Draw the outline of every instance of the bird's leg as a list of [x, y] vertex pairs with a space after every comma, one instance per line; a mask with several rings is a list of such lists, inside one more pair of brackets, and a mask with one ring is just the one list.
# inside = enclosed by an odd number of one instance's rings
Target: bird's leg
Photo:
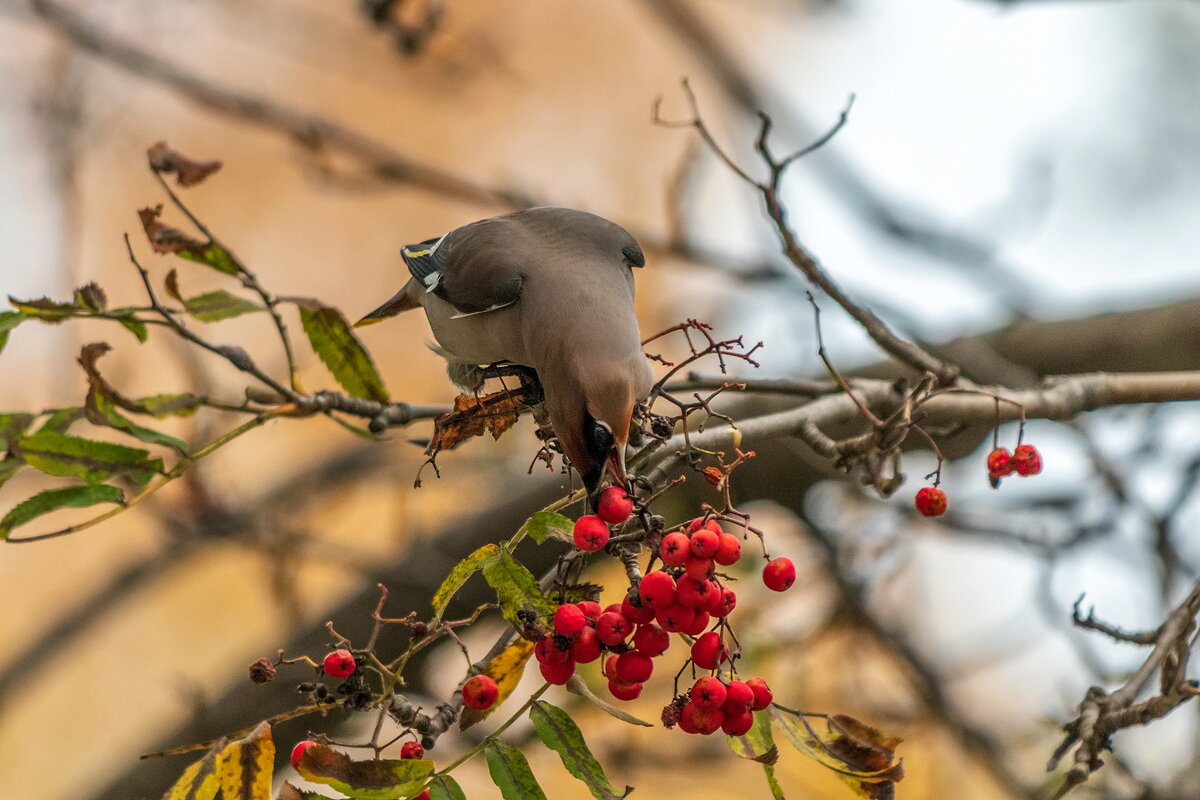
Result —
[[499, 363], [487, 366], [482, 370], [484, 378], [499, 378], [502, 382], [504, 377], [515, 377], [519, 378], [521, 385], [520, 393], [525, 404], [532, 406], [540, 405], [544, 399], [544, 392], [539, 378], [535, 370], [523, 365], [507, 363]]

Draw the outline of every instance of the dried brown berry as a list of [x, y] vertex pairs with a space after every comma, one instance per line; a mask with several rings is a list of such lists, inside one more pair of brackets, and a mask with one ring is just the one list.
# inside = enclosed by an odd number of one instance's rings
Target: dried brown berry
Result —
[[270, 682], [276, 677], [277, 671], [275, 665], [268, 659], [264, 657], [259, 659], [250, 665], [249, 670], [249, 676], [251, 681], [256, 684], [262, 684]]

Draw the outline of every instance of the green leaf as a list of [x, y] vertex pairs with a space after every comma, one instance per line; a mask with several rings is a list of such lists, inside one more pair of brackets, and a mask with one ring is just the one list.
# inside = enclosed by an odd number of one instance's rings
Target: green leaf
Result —
[[[162, 800], [213, 800], [221, 786], [216, 771], [217, 752], [221, 747], [216, 747], [208, 752], [204, 758], [190, 765], [171, 788], [163, 795]], [[223, 747], [224, 739], [218, 744]]]
[[519, 749], [494, 740], [489, 742], [485, 749], [485, 753], [489, 771], [494, 784], [498, 787], [504, 800], [547, 800], [545, 795], [532, 772], [526, 759]]
[[[45, 298], [27, 301], [22, 301], [9, 296], [10, 304], [22, 312], [25, 317], [34, 318], [46, 323], [57, 323], [75, 315], [80, 309], [72, 303], [61, 303]], [[17, 320], [9, 325], [15, 325], [21, 321]]]
[[164, 418], [169, 416], [186, 417], [192, 416], [202, 403], [202, 398], [190, 393], [181, 393], [177, 394], [159, 394], [129, 401], [141, 412], [159, 418]]
[[482, 568], [486, 562], [499, 555], [500, 549], [496, 544], [488, 544], [481, 547], [455, 565], [435, 593], [432, 600], [432, 605], [436, 618], [441, 618], [452, 598], [473, 574]]
[[0, 488], [19, 471], [25, 464], [18, 459], [9, 456], [0, 460]]
[[557, 753], [568, 771], [585, 784], [595, 800], [618, 800], [625, 797], [632, 791], [632, 787], [626, 787], [624, 793], [618, 793], [605, 776], [601, 766], [588, 747], [578, 726], [565, 711], [544, 701], [536, 700], [530, 708], [529, 715], [538, 736], [545, 745]]
[[544, 595], [537, 580], [528, 569], [519, 563], [502, 547], [497, 557], [486, 562], [483, 566], [483, 573], [486, 581], [496, 591], [502, 614], [507, 621], [519, 630], [525, 625], [518, 614], [523, 611], [532, 612], [542, 619], [554, 613], [555, 607]]
[[727, 737], [727, 741], [732, 752], [737, 756], [762, 763], [769, 787], [775, 800], [784, 800], [784, 795], [776, 777], [774, 766], [778, 758], [778, 750], [773, 739], [770, 714], [766, 711], [759, 711], [754, 713], [754, 725], [746, 734], [736, 737]]
[[369, 354], [354, 334], [342, 313], [334, 308], [322, 305], [316, 300], [295, 300], [299, 310], [302, 326], [315, 352], [340, 384], [350, 395], [385, 403], [389, 401], [388, 393]]
[[6, 451], [12, 442], [21, 437], [34, 419], [32, 414], [18, 412], [14, 413], [0, 414], [0, 451]]
[[49, 512], [68, 507], [85, 507], [102, 503], [124, 503], [124, 494], [118, 487], [102, 485], [78, 486], [44, 491], [17, 505], [0, 520], [0, 539], [7, 538], [11, 530]]
[[573, 521], [558, 513], [546, 511], [538, 511], [533, 513], [519, 531], [519, 535], [527, 535], [540, 545], [545, 542], [547, 538], [552, 537], [569, 542], [573, 542]]
[[270, 800], [274, 763], [275, 749], [271, 734], [271, 726], [266, 722], [262, 722], [244, 738], [226, 744], [216, 755], [216, 773], [224, 800]]
[[197, 263], [203, 264], [225, 274], [236, 275], [243, 269], [233, 256], [221, 246], [214, 242], [209, 242], [201, 247], [194, 247], [187, 249], [183, 249], [175, 254], [182, 258]]
[[73, 424], [86, 416], [83, 407], [73, 406], [54, 410], [37, 432], [49, 432], [66, 433]]
[[430, 800], [467, 800], [466, 795], [456, 781], [451, 777], [447, 775], [437, 775], [429, 785]]
[[188, 313], [201, 322], [213, 322], [255, 312], [264, 311], [263, 307], [246, 299], [238, 297], [224, 290], [217, 290], [182, 300], [184, 306]]
[[144, 343], [148, 338], [148, 326], [131, 314], [117, 317], [117, 321], [124, 327], [135, 335], [139, 342]]
[[311, 791], [302, 790], [286, 780], [281, 786], [275, 800], [334, 800], [326, 795]]
[[0, 352], [4, 349], [11, 331], [13, 329], [23, 321], [27, 319], [27, 315], [19, 311], [12, 312], [0, 312]]
[[140, 426], [121, 414], [97, 384], [93, 383], [87, 395], [85, 406], [88, 420], [97, 426], [108, 426], [128, 434], [146, 443], [169, 447], [183, 454], [187, 454], [190, 445], [185, 441], [173, 436]]
[[298, 763], [298, 770], [306, 779], [328, 785], [339, 792], [360, 800], [391, 800], [398, 797], [407, 797], [420, 789], [435, 766], [431, 760], [419, 759], [354, 761], [344, 754], [325, 745], [316, 744], [305, 750]]
[[116, 475], [123, 475], [142, 485], [164, 470], [161, 458], [149, 459], [149, 451], [52, 432], [39, 432], [19, 440], [15, 445], [16, 453], [28, 464], [49, 475], [78, 478], [92, 484], [101, 483]]

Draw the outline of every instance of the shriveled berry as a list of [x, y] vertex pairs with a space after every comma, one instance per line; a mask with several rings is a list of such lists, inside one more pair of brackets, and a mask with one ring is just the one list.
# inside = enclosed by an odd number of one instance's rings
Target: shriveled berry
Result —
[[689, 544], [692, 554], [701, 558], [712, 559], [720, 545], [720, 541], [719, 534], [712, 531], [706, 528], [703, 528], [693, 533]]
[[575, 523], [573, 529], [573, 538], [576, 545], [579, 549], [588, 552], [593, 552], [602, 549], [609, 539], [610, 535], [607, 525], [600, 517], [593, 515], [586, 515], [580, 517]]
[[762, 710], [768, 707], [771, 703], [773, 699], [773, 695], [764, 679], [760, 677], [755, 677], [746, 681], [746, 685], [751, 689], [754, 699], [750, 707], [755, 711]]
[[945, 492], [939, 488], [926, 486], [917, 491], [915, 498], [915, 508], [923, 515], [929, 517], [943, 515], [947, 509], [948, 501]]
[[741, 543], [737, 536], [724, 532], [719, 535], [719, 545], [713, 556], [715, 563], [726, 566], [736, 563], [741, 558]]
[[325, 673], [335, 678], [346, 678], [353, 674], [357, 667], [353, 654], [345, 649], [338, 649], [327, 654], [323, 662], [323, 669]]
[[659, 554], [664, 564], [671, 566], [682, 566], [690, 553], [690, 541], [687, 536], [679, 531], [675, 531], [664, 536], [659, 546]]
[[733, 707], [740, 706], [749, 707], [754, 701], [754, 695], [753, 691], [747, 683], [737, 679], [729, 681], [726, 685], [726, 691], [727, 691], [725, 703], [726, 711]]
[[645, 682], [653, 672], [653, 662], [650, 656], [635, 650], [618, 655], [615, 666], [617, 680], [628, 684]]
[[251, 681], [256, 684], [263, 684], [271, 681], [276, 677], [277, 670], [274, 664], [268, 659], [264, 657], [259, 659], [250, 665], [249, 670], [249, 676]]
[[699, 708], [710, 709], [718, 709], [724, 704], [727, 692], [725, 686], [718, 678], [711, 676], [703, 676], [696, 681], [689, 693], [691, 703]]
[[597, 515], [604, 521], [610, 524], [618, 524], [627, 520], [631, 515], [633, 507], [633, 501], [623, 488], [616, 486], [610, 486], [601, 492], [597, 504]]
[[723, 642], [719, 633], [715, 631], [710, 631], [700, 635], [693, 644], [691, 650], [691, 656], [694, 664], [701, 669], [709, 670], [716, 669], [719, 663], [728, 659], [729, 652], [728, 648]]
[[723, 732], [730, 736], [741, 736], [745, 734], [753, 727], [754, 721], [753, 712], [743, 706], [731, 710], [726, 706], [722, 706], [723, 719], [720, 727]]
[[555, 631], [563, 635], [571, 636], [577, 633], [587, 626], [587, 618], [577, 605], [568, 603], [560, 606], [555, 612], [553, 622]]
[[651, 657], [656, 657], [666, 652], [670, 644], [670, 634], [656, 623], [649, 623], [639, 626], [634, 634], [633, 643], [636, 650]]
[[643, 683], [636, 683], [628, 684], [610, 680], [608, 683], [608, 691], [617, 699], [627, 701], [635, 699], [640, 695], [643, 687]]
[[571, 659], [577, 663], [589, 663], [596, 660], [601, 655], [601, 643], [595, 628], [586, 627], [573, 638], [570, 654]]
[[[461, 693], [465, 704], [469, 707], [476, 710], [486, 710], [494, 704], [498, 696], [498, 687], [494, 679], [485, 675], [475, 675], [468, 679], [462, 688]], [[545, 667], [546, 663], [540, 665]]]
[[551, 684], [556, 685], [564, 685], [571, 677], [575, 671], [575, 663], [569, 660], [562, 663], [552, 663], [544, 662], [539, 664], [539, 670], [546, 681]]
[[423, 759], [425, 750], [419, 742], [413, 741], [408, 741], [403, 744], [401, 748], [401, 759]]
[[655, 609], [675, 603], [676, 588], [675, 581], [669, 574], [659, 571], [648, 573], [643, 577], [639, 585], [639, 596], [644, 607]]
[[626, 595], [620, 606], [621, 613], [632, 622], [636, 624], [644, 624], [654, 621], [654, 609], [645, 605], [639, 606], [635, 606]]
[[780, 557], [769, 561], [764, 568], [762, 576], [764, 584], [773, 591], [780, 592], [784, 591], [792, 586], [796, 578], [796, 568], [791, 560], [785, 557]]
[[1033, 445], [1023, 444], [1016, 448], [1013, 459], [1017, 473], [1022, 476], [1036, 475], [1042, 471], [1042, 460], [1040, 454]]
[[990, 483], [993, 487], [997, 487], [1001, 478], [1013, 473], [1017, 468], [1011, 453], [1005, 448], [995, 448], [988, 455], [986, 461]]
[[597, 621], [596, 632], [601, 643], [610, 646], [616, 645], [626, 640], [633, 631], [633, 624], [622, 614], [610, 611], [601, 615]]
[[299, 762], [305, 751], [317, 743], [311, 740], [306, 740], [298, 743], [293, 749], [290, 756], [290, 762], [294, 770], [299, 770]]

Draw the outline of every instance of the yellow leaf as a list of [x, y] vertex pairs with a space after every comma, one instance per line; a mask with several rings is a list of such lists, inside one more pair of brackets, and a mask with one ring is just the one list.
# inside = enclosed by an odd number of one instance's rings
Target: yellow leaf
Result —
[[524, 672], [525, 666], [532, 655], [536, 646], [524, 638], [519, 638], [490, 661], [483, 672], [495, 680], [499, 691], [495, 702], [486, 712], [464, 707], [460, 717], [460, 729], [464, 730], [485, 718], [507, 698], [514, 691]]
[[219, 787], [218, 779], [215, 769], [217, 752], [225, 742], [221, 740], [204, 758], [190, 765], [171, 788], [163, 796], [163, 800], [214, 800]]
[[216, 760], [216, 770], [224, 800], [270, 800], [275, 749], [271, 736], [271, 726], [264, 721], [244, 738], [227, 744], [218, 754]]

